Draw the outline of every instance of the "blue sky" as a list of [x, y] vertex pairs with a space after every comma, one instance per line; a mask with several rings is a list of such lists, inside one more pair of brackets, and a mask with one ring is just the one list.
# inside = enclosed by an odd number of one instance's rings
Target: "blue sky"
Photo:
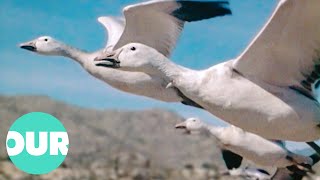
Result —
[[[197, 116], [214, 123], [218, 122], [208, 113], [178, 104], [170, 104], [157, 101], [124, 93], [114, 89], [87, 74], [79, 65], [68, 59], [61, 57], [50, 57], [42, 56], [19, 49], [16, 45], [21, 42], [33, 39], [42, 35], [49, 35], [66, 43], [82, 49], [93, 51], [103, 47], [106, 39], [103, 27], [96, 21], [97, 17], [105, 15], [121, 16], [121, 10], [125, 5], [140, 2], [135, 0], [116, 1], [112, 0], [67, 0], [48, 0], [44, 1], [36, 0], [2, 0], [0, 8], [0, 20], [2, 24], [0, 36], [0, 94], [19, 95], [31, 94], [36, 95], [46, 95], [56, 99], [81, 106], [93, 108], [131, 109], [164, 108], [177, 112], [186, 117]], [[236, 57], [247, 45], [260, 29], [270, 15], [276, 4], [276, 0], [263, 1], [251, 0], [231, 0], [231, 8], [234, 15], [205, 21], [186, 24], [185, 28], [173, 54], [172, 60], [182, 65], [195, 69], [203, 69], [228, 59]]]
[[[15, 95], [46, 95], [58, 100], [84, 107], [104, 109], [116, 109], [137, 110], [149, 108], [164, 108], [178, 113], [185, 117], [196, 116], [215, 124], [224, 124], [206, 112], [175, 103], [169, 104], [121, 92], [92, 77], [73, 61], [62, 57], [49, 57], [37, 55], [18, 48], [17, 45], [21, 42], [27, 41], [43, 35], [49, 35], [66, 43], [85, 50], [94, 51], [103, 47], [106, 39], [103, 27], [96, 21], [97, 17], [107, 15], [120, 16], [124, 6], [139, 2], [135, 0], [123, 0], [119, 1], [111, 0], [48, 0], [44, 1], [38, 0], [1, 0], [0, 13], [1, 30], [0, 37], [0, 94]], [[256, 0], [231, 0], [231, 8], [234, 15], [200, 22], [186, 24], [185, 28], [173, 54], [172, 60], [182, 65], [195, 69], [207, 68], [222, 61], [233, 58], [240, 54], [264, 24], [276, 5], [277, 0], [260, 1]], [[302, 147], [292, 143], [291, 147]]]

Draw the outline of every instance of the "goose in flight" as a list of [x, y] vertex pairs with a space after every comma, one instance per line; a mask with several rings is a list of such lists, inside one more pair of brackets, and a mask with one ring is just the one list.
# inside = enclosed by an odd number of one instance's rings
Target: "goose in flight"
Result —
[[179, 129], [183, 129], [189, 132], [205, 132], [213, 136], [217, 141], [219, 145], [222, 149], [227, 149], [259, 165], [266, 166], [281, 168], [290, 166], [294, 165], [301, 166], [302, 169], [306, 169], [300, 164], [304, 164], [308, 165], [312, 164], [312, 160], [308, 157], [300, 155], [295, 154], [290, 152], [282, 146], [274, 142], [268, 140], [255, 134], [247, 132], [237, 127], [233, 126], [221, 127], [211, 126], [203, 122], [197, 118], [190, 118], [185, 121], [174, 126]]
[[74, 48], [47, 36], [40, 37], [32, 41], [20, 44], [21, 48], [40, 54], [45, 55], [64, 56], [72, 59], [79, 63], [87, 71], [95, 77], [105, 82], [111, 86], [122, 91], [155, 99], [167, 102], [177, 102], [198, 107], [194, 102], [187, 98], [177, 89], [166, 89], [165, 85], [169, 82], [160, 76], [155, 76], [142, 72], [128, 72], [120, 70], [104, 68], [103, 64], [94, 65], [94, 58], [103, 52], [108, 52], [129, 42], [139, 42], [147, 44], [151, 47], [156, 48], [168, 58], [176, 42], [185, 23], [195, 21], [231, 14], [227, 1], [208, 1], [202, 2], [196, 1], [156, 0], [132, 5], [125, 7], [123, 11], [126, 20], [109, 17], [101, 17], [97, 20], [106, 28], [108, 36], [108, 40], [105, 48], [92, 53], [88, 53], [84, 51]]
[[176, 64], [160, 53], [155, 49], [141, 43], [130, 43], [110, 53], [99, 56], [95, 60], [106, 64], [110, 67], [128, 71], [140, 71], [150, 74], [161, 76], [171, 82], [168, 87], [172, 86], [178, 89], [186, 96], [217, 117], [247, 131], [261, 136], [267, 139], [301, 141], [299, 142], [313, 141], [320, 138], [320, 109], [315, 94], [315, 89], [318, 85], [320, 74], [320, 22], [319, 0], [281, 0], [271, 17], [258, 35], [244, 52], [236, 59], [227, 61], [204, 70], [196, 71]]

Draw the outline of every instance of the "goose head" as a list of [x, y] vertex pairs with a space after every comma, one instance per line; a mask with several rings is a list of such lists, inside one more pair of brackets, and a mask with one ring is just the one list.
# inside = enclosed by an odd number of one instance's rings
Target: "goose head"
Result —
[[175, 125], [175, 128], [178, 129], [182, 129], [187, 130], [185, 131], [189, 133], [192, 132], [196, 132], [201, 130], [204, 126], [203, 122], [197, 118], [188, 118], [188, 119], [181, 123]]
[[20, 48], [30, 51], [40, 54], [47, 55], [62, 55], [64, 52], [64, 47], [63, 43], [60, 42], [49, 36], [42, 36], [40, 37], [30, 41], [19, 44]]
[[158, 59], [165, 58], [163, 55], [156, 50], [150, 47], [143, 44], [137, 43], [130, 43], [116, 50], [111, 52], [109, 51], [105, 51], [99, 56], [95, 58], [96, 63], [97, 62], [96, 66], [102, 66], [112, 68], [119, 68], [123, 70], [130, 71], [140, 71], [148, 73], [152, 73], [153, 67], [152, 65], [153, 61], [157, 60]]

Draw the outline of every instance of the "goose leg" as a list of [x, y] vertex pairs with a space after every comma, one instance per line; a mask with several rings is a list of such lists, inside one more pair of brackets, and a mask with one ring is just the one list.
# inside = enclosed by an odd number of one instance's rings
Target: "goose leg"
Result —
[[301, 179], [305, 176], [295, 173], [294, 173], [290, 170], [288, 169], [290, 168], [278, 168], [276, 172], [273, 176], [272, 178], [271, 176], [271, 180], [303, 180]]
[[184, 95], [178, 88], [172, 87], [174, 88], [175, 88], [175, 89], [177, 93], [183, 100], [181, 103], [185, 105], [191, 106], [201, 109], [203, 109], [203, 107], [198, 104]]
[[309, 156], [312, 160], [313, 161], [313, 165], [319, 162], [320, 160], [320, 155], [317, 153], [314, 154], [310, 156]]
[[195, 107], [200, 109], [204, 109], [199, 105], [197, 104], [192, 101], [186, 100], [181, 101], [182, 104], [189, 106]]

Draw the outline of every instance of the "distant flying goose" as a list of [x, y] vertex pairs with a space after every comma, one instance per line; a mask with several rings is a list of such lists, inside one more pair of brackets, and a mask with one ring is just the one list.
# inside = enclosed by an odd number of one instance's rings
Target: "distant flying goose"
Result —
[[95, 57], [103, 52], [107, 53], [130, 42], [139, 42], [147, 44], [152, 47], [157, 49], [166, 56], [169, 57], [183, 28], [185, 22], [191, 22], [231, 14], [227, 1], [209, 1], [201, 2], [197, 1], [163, 0], [159, 0], [135, 4], [125, 7], [123, 11], [124, 12], [125, 20], [109, 17], [102, 17], [98, 18], [99, 22], [104, 25], [108, 33], [108, 40], [105, 48], [92, 53], [88, 53], [84, 51], [74, 48], [47, 36], [40, 37], [32, 41], [20, 44], [21, 48], [40, 54], [45, 55], [64, 56], [72, 59], [79, 63], [87, 71], [92, 75], [119, 90], [134, 94], [148, 97], [167, 102], [181, 102], [188, 105], [199, 107], [196, 103], [187, 98], [177, 89], [166, 89], [165, 87], [168, 81], [160, 76], [155, 76], [140, 72], [128, 72], [119, 70], [104, 68], [103, 63], [96, 66], [93, 61]]
[[[198, 131], [207, 132], [213, 136], [217, 141], [221, 148], [229, 150], [259, 165], [266, 166], [275, 167], [279, 168], [293, 165], [308, 164], [312, 164], [312, 160], [308, 157], [292, 153], [280, 145], [265, 139], [255, 134], [244, 131], [241, 129], [234, 126], [220, 127], [215, 126], [211, 126], [203, 122], [196, 118], [190, 118], [185, 121], [176, 125], [175, 127], [180, 129], [184, 129], [191, 132], [194, 131]], [[304, 168], [301, 166], [302, 170]]]

